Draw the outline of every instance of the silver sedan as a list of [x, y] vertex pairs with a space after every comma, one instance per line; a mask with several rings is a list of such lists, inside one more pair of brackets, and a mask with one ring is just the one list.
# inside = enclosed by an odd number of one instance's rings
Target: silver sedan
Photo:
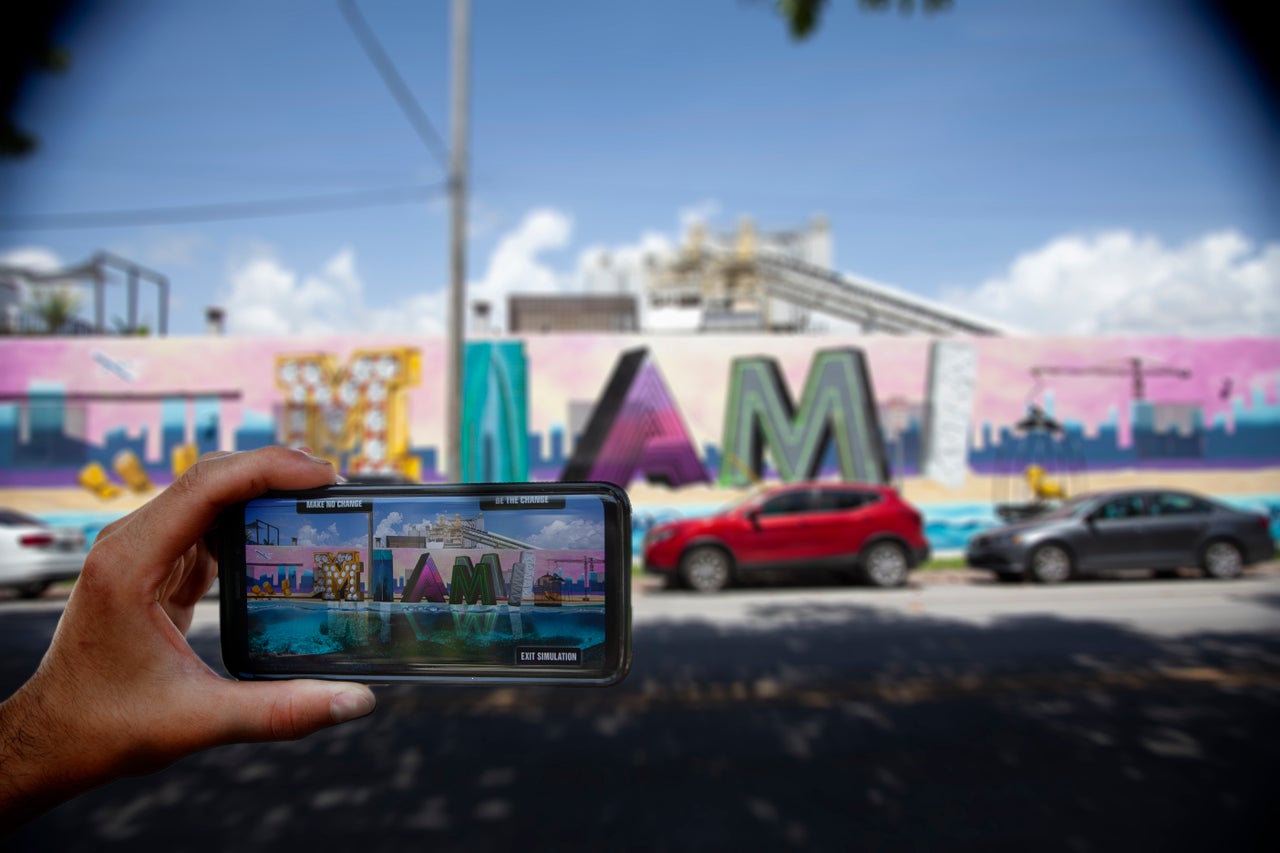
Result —
[[992, 571], [1000, 580], [1017, 581], [1028, 578], [1043, 583], [1058, 583], [1076, 575], [1123, 569], [1148, 568], [1165, 575], [1183, 567], [1200, 567], [1208, 577], [1227, 579], [1239, 576], [1247, 565], [1273, 558], [1276, 547], [1270, 531], [1270, 519], [1264, 515], [1240, 511], [1208, 497], [1182, 491], [1141, 489], [1103, 492], [1078, 497], [1029, 520], [985, 531], [971, 538], [965, 555], [970, 566]]
[[34, 517], [16, 510], [0, 508], [0, 588], [14, 589], [24, 598], [39, 597], [51, 583], [77, 578], [82, 570], [86, 552], [86, 537], [79, 528], [53, 527]]

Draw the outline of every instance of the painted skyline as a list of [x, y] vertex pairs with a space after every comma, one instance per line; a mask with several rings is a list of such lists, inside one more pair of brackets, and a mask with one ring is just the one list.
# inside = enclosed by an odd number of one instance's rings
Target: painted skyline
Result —
[[[279, 354], [329, 350], [340, 362], [359, 347], [418, 347], [422, 356], [422, 384], [406, 390], [411, 452], [422, 461], [424, 480], [439, 479], [441, 339], [167, 339], [16, 339], [0, 341], [0, 476], [5, 485], [71, 485], [77, 468], [92, 460], [105, 464], [121, 449], [133, 450], [163, 483], [172, 447], [190, 441], [200, 450], [246, 449], [276, 442], [281, 396], [269, 366]], [[1045, 403], [1086, 448], [1090, 467], [1128, 466], [1135, 462], [1209, 468], [1277, 464], [1280, 449], [1280, 342], [1267, 339], [993, 339], [972, 341], [979, 355], [969, 464], [979, 470], [1033, 400]], [[698, 452], [713, 472], [718, 469], [729, 366], [735, 356], [766, 353], [777, 360], [793, 397], [799, 395], [817, 348], [852, 344], [865, 350], [883, 422], [893, 423], [885, 407], [909, 408], [905, 424], [885, 428], [890, 466], [904, 473], [919, 469], [919, 407], [924, 401], [928, 339], [746, 336], [631, 337], [583, 335], [526, 338], [529, 399], [526, 445], [531, 479], [556, 479], [576, 444], [567, 427], [572, 407], [596, 400], [623, 350], [648, 345], [656, 375], [665, 383]], [[1150, 366], [1181, 370], [1186, 376], [1148, 376], [1141, 402], [1122, 366], [1133, 357]], [[1033, 366], [1105, 367], [1111, 375], [1031, 377]]]

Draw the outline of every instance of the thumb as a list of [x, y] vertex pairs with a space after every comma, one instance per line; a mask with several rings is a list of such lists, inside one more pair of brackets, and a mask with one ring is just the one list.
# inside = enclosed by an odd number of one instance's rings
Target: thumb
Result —
[[224, 705], [233, 717], [228, 720], [227, 741], [238, 742], [299, 739], [321, 729], [367, 715], [373, 711], [376, 703], [373, 692], [363, 684], [330, 682], [317, 680], [291, 680], [276, 682], [232, 682], [227, 685], [233, 694], [233, 701]]

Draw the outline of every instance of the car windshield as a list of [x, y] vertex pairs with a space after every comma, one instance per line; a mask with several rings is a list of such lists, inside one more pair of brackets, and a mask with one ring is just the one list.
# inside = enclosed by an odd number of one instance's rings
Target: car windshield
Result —
[[1086, 511], [1093, 505], [1094, 498], [1090, 496], [1083, 496], [1068, 500], [1057, 507], [1039, 516], [1040, 519], [1057, 519], [1077, 517]]
[[0, 525], [7, 526], [45, 526], [41, 520], [27, 514], [11, 509], [0, 509]]
[[724, 515], [732, 513], [749, 504], [757, 502], [766, 492], [767, 490], [763, 488], [754, 488], [746, 493], [733, 499], [719, 507], [715, 514], [720, 515]]

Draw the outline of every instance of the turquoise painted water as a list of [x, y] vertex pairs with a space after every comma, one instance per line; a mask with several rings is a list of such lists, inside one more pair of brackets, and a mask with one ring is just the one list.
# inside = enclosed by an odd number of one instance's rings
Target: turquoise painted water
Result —
[[587, 650], [602, 648], [605, 638], [605, 605], [578, 605], [563, 607], [520, 607], [471, 605], [325, 602], [312, 599], [248, 601], [249, 654], [258, 659], [304, 656], [333, 656], [374, 662], [393, 659], [433, 664], [465, 664], [515, 665], [515, 649], [520, 646], [543, 646]]

